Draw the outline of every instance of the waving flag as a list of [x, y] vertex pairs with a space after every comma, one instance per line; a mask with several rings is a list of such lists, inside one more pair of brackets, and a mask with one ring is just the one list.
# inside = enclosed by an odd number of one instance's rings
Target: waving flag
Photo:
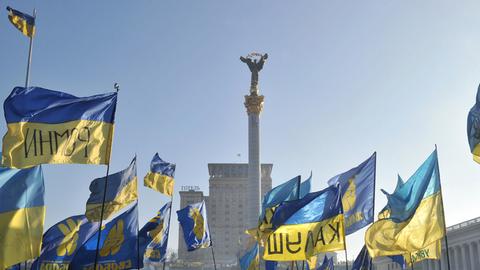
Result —
[[[138, 255], [139, 254], [137, 237], [138, 229], [138, 221], [137, 202], [132, 207], [106, 224], [101, 232], [100, 247], [98, 251], [98, 260], [97, 269], [121, 269], [125, 270], [132, 269], [140, 269], [143, 265], [143, 260], [139, 260]], [[88, 241], [84, 243], [75, 255], [69, 266], [69, 270], [78, 270], [93, 269], [94, 265], [98, 236], [98, 230]]]
[[474, 161], [480, 164], [480, 86], [479, 86], [476, 97], [476, 102], [469, 112], [467, 120], [467, 133], [470, 149], [473, 156]]
[[240, 267], [241, 270], [255, 270], [259, 268], [259, 256], [258, 245], [256, 242], [250, 250], [246, 252], [244, 256], [243, 256], [239, 259]]
[[177, 212], [178, 220], [180, 223], [181, 228], [183, 232], [184, 238], [188, 251], [193, 251], [200, 248], [206, 248], [212, 246], [210, 235], [207, 219], [207, 213], [205, 203], [203, 200], [202, 202], [189, 205], [182, 209]]
[[267, 260], [284, 261], [305, 260], [319, 253], [330, 251], [343, 250], [345, 238], [344, 229], [344, 219], [341, 204], [340, 193], [337, 187], [331, 186], [326, 189], [318, 192], [310, 193], [300, 200], [282, 203], [276, 210], [272, 220], [274, 231], [268, 237], [263, 258]]
[[[86, 217], [91, 221], [99, 221], [101, 218], [102, 203], [104, 194], [106, 194], [105, 199], [103, 218], [104, 220], [109, 218], [118, 211], [137, 200], [138, 196], [137, 187], [137, 179], [136, 158], [134, 158], [128, 168], [107, 177], [98, 178], [92, 181], [90, 188], [91, 193], [86, 205]], [[106, 193], [105, 192], [105, 181], [107, 181], [106, 189]]]
[[175, 164], [164, 161], [159, 157], [158, 153], [156, 153], [153, 158], [150, 167], [150, 172], [145, 176], [144, 181], [145, 186], [162, 193], [168, 196], [172, 196], [174, 188], [174, 177], [175, 169], [176, 165]]
[[368, 253], [366, 246], [364, 246], [355, 260], [352, 267], [352, 270], [370, 270], [371, 260], [371, 258]]
[[379, 220], [370, 226], [366, 233], [365, 237], [366, 245], [372, 257], [398, 255], [411, 253], [422, 249], [444, 237], [445, 233], [444, 228], [444, 219], [442, 211], [442, 203], [437, 155], [436, 149], [410, 178], [406, 183], [399, 183], [399, 185], [393, 194], [386, 193], [388, 201], [387, 206], [384, 211], [388, 211], [388, 218]]
[[335, 185], [339, 184], [342, 194], [342, 201], [345, 218], [346, 230], [347, 235], [351, 234], [373, 222], [374, 217], [373, 208], [376, 162], [376, 152], [371, 157], [358, 166], [344, 173], [337, 175], [328, 181], [329, 185]]
[[169, 226], [169, 222], [171, 207], [171, 202], [168, 202], [159, 210], [157, 215], [148, 222], [145, 225], [140, 231], [139, 234], [140, 248], [141, 254], [144, 254], [144, 259], [151, 262], [164, 262], [166, 258], [167, 248], [168, 242]]
[[69, 163], [94, 164], [108, 164], [110, 160], [110, 154], [114, 128], [113, 124], [117, 97], [117, 93], [111, 93], [79, 98], [66, 93], [35, 87], [16, 87], [7, 98], [4, 103], [4, 111], [8, 130], [3, 139], [3, 165], [7, 167], [24, 168], [46, 163], [64, 164]]
[[98, 229], [98, 223], [92, 223], [88, 221], [84, 215], [76, 215], [68, 218], [52, 226], [43, 236], [42, 251], [40, 257], [36, 259], [30, 270], [58, 269], [67, 269], [74, 256], [81, 246], [91, 237], [95, 234]]
[[46, 209], [44, 203], [44, 181], [41, 167], [34, 167], [32, 168], [19, 170], [6, 168], [0, 168], [0, 270], [18, 263], [32, 259], [40, 255], [42, 237]]
[[258, 228], [249, 230], [254, 232], [254, 233], [261, 246], [263, 246], [264, 239], [271, 233], [272, 229], [271, 219], [276, 209], [280, 203], [287, 201], [296, 200], [303, 197], [310, 192], [312, 173], [309, 178], [300, 184], [300, 191], [298, 191], [298, 187], [300, 180], [300, 175], [274, 188], [265, 194], [262, 204], [262, 214], [261, 212]]
[[34, 36], [35, 32], [35, 17], [29, 15], [21, 12], [10, 7], [7, 7], [8, 15], [8, 17], [11, 23], [21, 32], [26, 36], [30, 37], [30, 38]]

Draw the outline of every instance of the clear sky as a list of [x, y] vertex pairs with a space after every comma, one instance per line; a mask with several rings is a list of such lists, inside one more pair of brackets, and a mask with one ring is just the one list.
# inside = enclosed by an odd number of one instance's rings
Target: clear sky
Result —
[[[164, 159], [177, 163], [177, 189], [183, 185], [197, 185], [208, 191], [208, 162], [247, 162], [247, 118], [242, 98], [249, 90], [250, 72], [237, 58], [252, 51], [268, 52], [270, 57], [260, 75], [260, 92], [265, 95], [265, 107], [261, 117], [261, 161], [273, 164], [273, 185], [278, 184], [298, 174], [306, 176], [313, 170], [313, 191], [324, 188], [329, 178], [359, 164], [377, 150], [377, 177], [376, 206], [379, 210], [387, 202], [379, 187], [393, 192], [398, 173], [406, 180], [438, 144], [447, 223], [451, 225], [480, 215], [480, 166], [472, 161], [466, 138], [466, 116], [474, 101], [480, 78], [480, 1], [397, 0], [389, 1], [327, 1], [311, 0], [229, 1], [221, 0], [199, 1], [134, 1], [120, 0], [98, 1], [0, 1], [0, 95], [5, 98], [15, 86], [24, 84], [28, 45], [28, 39], [10, 25], [5, 8], [8, 4], [22, 11], [38, 10], [37, 33], [34, 43], [31, 84], [82, 96], [112, 91], [114, 81], [120, 84], [111, 172], [125, 168], [136, 153], [138, 157], [138, 175], [142, 180], [156, 151]], [[68, 216], [84, 212], [90, 180], [105, 175], [105, 166], [73, 165], [45, 165], [47, 215], [46, 228]], [[144, 224], [167, 201], [167, 197], [140, 186], [140, 225]], [[348, 237], [349, 257], [355, 256], [363, 244], [364, 230]], [[177, 248], [178, 224], [173, 221], [170, 248]], [[178, 192], [173, 207], [178, 209]], [[4, 123], [0, 132], [7, 131]]]

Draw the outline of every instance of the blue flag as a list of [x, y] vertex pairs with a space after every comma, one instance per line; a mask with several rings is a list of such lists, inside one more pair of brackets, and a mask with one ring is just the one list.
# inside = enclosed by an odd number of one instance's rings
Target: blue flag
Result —
[[407, 266], [406, 263], [405, 259], [403, 255], [395, 255], [393, 256], [388, 256], [392, 261], [396, 263], [400, 266], [402, 270], [406, 269]]
[[265, 270], [276, 270], [277, 268], [278, 262], [276, 261], [265, 261]]
[[140, 230], [139, 234], [140, 240], [140, 248], [141, 254], [144, 254], [144, 260], [152, 262], [164, 262], [166, 258], [167, 249], [168, 241], [169, 227], [169, 223], [171, 207], [171, 202], [168, 202], [159, 210], [157, 215], [144, 225], [144, 227]]
[[352, 267], [352, 270], [370, 270], [371, 258], [368, 253], [366, 246], [364, 246], [355, 260]]
[[188, 205], [188, 206], [178, 211], [177, 212], [178, 220], [180, 223], [183, 232], [184, 238], [188, 251], [193, 251], [200, 248], [206, 248], [212, 246], [209, 229], [207, 221], [207, 213], [205, 203], [205, 201], [201, 201], [203, 202]]
[[40, 257], [35, 260], [30, 270], [51, 269], [67, 269], [69, 264], [78, 250], [98, 229], [98, 223], [92, 223], [88, 221], [84, 215], [76, 215], [68, 218], [52, 226], [43, 236], [42, 251]]
[[258, 269], [259, 265], [259, 260], [258, 243], [255, 243], [252, 248], [248, 251], [239, 259], [240, 267], [241, 270], [254, 270]]
[[340, 185], [340, 189], [342, 193], [342, 201], [345, 218], [346, 231], [346, 235], [351, 234], [373, 222], [374, 216], [373, 209], [376, 162], [376, 152], [371, 157], [358, 166], [334, 177], [328, 181], [328, 185]]
[[[143, 261], [138, 259], [138, 244], [137, 240], [138, 226], [138, 219], [137, 202], [132, 207], [106, 224], [101, 232], [100, 244], [100, 248], [98, 252], [98, 269], [121, 269], [125, 270], [132, 269], [137, 269], [143, 267]], [[98, 236], [98, 231], [78, 250], [71, 263], [69, 270], [93, 270]]]
[[310, 175], [306, 180], [301, 183], [300, 188], [300, 198], [302, 198], [306, 196], [311, 191], [311, 187], [312, 171]]
[[326, 255], [324, 258], [324, 260], [322, 264], [318, 269], [319, 270], [334, 270], [333, 258], [332, 256], [329, 260]]

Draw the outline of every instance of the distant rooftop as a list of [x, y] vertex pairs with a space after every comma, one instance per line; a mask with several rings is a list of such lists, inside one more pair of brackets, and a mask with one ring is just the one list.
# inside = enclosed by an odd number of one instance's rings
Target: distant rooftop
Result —
[[[248, 163], [209, 163], [208, 165], [209, 173], [210, 177], [214, 178], [217, 177], [231, 177], [248, 178]], [[273, 168], [273, 164], [262, 164], [261, 169], [262, 177], [269, 177]]]
[[475, 224], [479, 224], [480, 222], [480, 217], [478, 217], [476, 218], [462, 222], [458, 224], [451, 226], [450, 225], [447, 229], [448, 232], [455, 231], [471, 226]]

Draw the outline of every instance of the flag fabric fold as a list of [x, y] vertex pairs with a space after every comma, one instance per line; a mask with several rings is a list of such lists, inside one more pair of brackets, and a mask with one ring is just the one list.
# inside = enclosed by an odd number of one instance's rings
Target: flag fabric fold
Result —
[[46, 209], [44, 201], [44, 181], [42, 169], [38, 166], [32, 168], [19, 170], [7, 168], [0, 168], [0, 268], [3, 269], [21, 262], [36, 258], [40, 255], [42, 238]]
[[404, 255], [421, 250], [440, 239], [444, 237], [444, 220], [442, 210], [442, 202], [437, 154], [436, 149], [410, 178], [406, 183], [400, 183], [393, 194], [387, 194], [388, 203], [384, 210], [388, 212], [388, 218], [379, 220], [370, 226], [365, 235], [365, 242], [370, 254], [373, 258], [381, 256]]
[[44, 234], [42, 244], [42, 249], [40, 257], [35, 260], [30, 270], [59, 269], [67, 269], [71, 261], [76, 253], [84, 243], [94, 235], [98, 229], [99, 224], [90, 222], [87, 219], [84, 215], [79, 215], [75, 216], [72, 216], [54, 225]]
[[201, 202], [188, 205], [184, 208], [178, 211], [177, 212], [178, 221], [179, 221], [187, 248], [188, 251], [193, 251], [200, 248], [206, 248], [212, 246], [208, 224], [207, 217], [207, 213], [205, 204], [205, 200]]
[[26, 36], [31, 38], [34, 36], [35, 32], [35, 17], [29, 15], [21, 12], [10, 7], [7, 7], [8, 15], [8, 17], [10, 21], [15, 27], [16, 28]]
[[370, 157], [358, 166], [347, 171], [332, 178], [328, 181], [328, 185], [340, 185], [340, 189], [342, 193], [342, 201], [345, 218], [346, 230], [347, 235], [351, 234], [373, 222], [374, 216], [373, 209], [376, 164], [376, 152]]
[[263, 258], [267, 260], [284, 261], [305, 260], [319, 253], [330, 251], [343, 250], [345, 237], [344, 228], [344, 219], [342, 211], [340, 195], [339, 189], [333, 185], [321, 191], [307, 194], [304, 198], [295, 201], [285, 202], [279, 205], [274, 214], [272, 220], [274, 230], [268, 237]]
[[316, 270], [316, 268], [318, 257], [316, 254], [315, 256], [313, 256], [306, 260], [307, 264], [306, 265], [306, 269], [309, 270]]
[[176, 165], [162, 160], [156, 152], [151, 162], [150, 170], [144, 178], [144, 184], [145, 186], [162, 193], [168, 196], [172, 196], [174, 188], [174, 176]]
[[151, 262], [164, 262], [166, 258], [169, 230], [169, 222], [171, 207], [171, 202], [167, 202], [158, 212], [156, 216], [146, 223], [139, 233], [140, 254], [144, 254], [143, 256], [144, 260]]
[[243, 270], [254, 270], [258, 269], [259, 265], [259, 258], [258, 243], [255, 243], [251, 248], [251, 249], [246, 252], [241, 258], [239, 258], [240, 269]]
[[[98, 178], [92, 181], [89, 188], [91, 192], [90, 196], [86, 204], [86, 217], [91, 221], [98, 221], [101, 219], [102, 203], [104, 194], [106, 194], [105, 201], [103, 219], [108, 219], [117, 212], [138, 199], [137, 183], [137, 178], [136, 159], [135, 157], [126, 169], [106, 177]], [[107, 181], [106, 189], [106, 193], [105, 192], [105, 181]]]
[[[100, 244], [98, 252], [98, 258], [97, 269], [121, 269], [125, 270], [132, 269], [141, 269], [143, 266], [143, 260], [138, 257], [139, 253], [138, 246], [138, 216], [137, 203], [134, 203], [129, 209], [105, 224], [101, 231]], [[96, 250], [98, 238], [98, 230], [89, 240], [85, 242], [77, 252], [70, 264], [69, 270], [93, 270], [94, 266]]]
[[474, 161], [480, 164], [480, 86], [479, 86], [476, 97], [476, 101], [474, 105], [471, 109], [468, 114], [467, 121], [467, 135], [470, 148]]
[[114, 117], [117, 98], [117, 93], [110, 93], [86, 97], [78, 97], [62, 92], [50, 90], [38, 87], [15, 87], [4, 103], [4, 111], [7, 124], [7, 132], [3, 138], [3, 156], [2, 160], [4, 167], [25, 168], [47, 163], [66, 164], [70, 163], [91, 164], [109, 164], [114, 125]]

